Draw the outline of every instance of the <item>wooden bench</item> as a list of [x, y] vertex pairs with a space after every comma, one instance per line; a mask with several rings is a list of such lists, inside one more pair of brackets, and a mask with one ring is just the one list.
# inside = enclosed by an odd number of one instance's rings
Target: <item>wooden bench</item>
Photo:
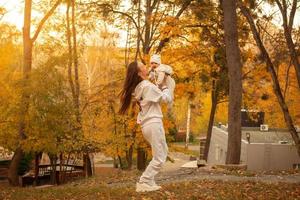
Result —
[[[60, 184], [65, 182], [76, 177], [79, 177], [84, 176], [83, 170], [83, 166], [72, 165], [70, 164], [65, 164], [61, 166], [58, 163], [55, 167], [55, 173], [57, 184]], [[53, 170], [51, 165], [39, 165], [39, 169], [37, 181], [37, 185], [45, 184], [50, 183], [51, 175], [53, 172]], [[22, 186], [31, 185], [34, 183], [35, 179], [34, 172], [30, 171], [32, 172], [27, 173], [20, 178], [20, 183]]]
[[0, 180], [5, 180], [7, 179], [9, 166], [10, 160], [1, 160], [0, 163]]

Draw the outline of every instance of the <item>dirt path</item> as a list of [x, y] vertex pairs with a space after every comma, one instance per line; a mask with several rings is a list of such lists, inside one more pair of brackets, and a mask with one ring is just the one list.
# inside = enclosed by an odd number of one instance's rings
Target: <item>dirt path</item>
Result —
[[[295, 183], [300, 185], [300, 173], [290, 174], [275, 174], [271, 175], [259, 173], [248, 173], [247, 171], [242, 174], [235, 173], [222, 170], [212, 169], [210, 165], [202, 168], [181, 168], [181, 166], [189, 161], [189, 156], [182, 153], [177, 153], [171, 152], [170, 155], [175, 161], [174, 163], [168, 161], [164, 166], [160, 173], [157, 175], [156, 180], [157, 183], [162, 185], [170, 183], [175, 183], [187, 181], [202, 180], [211, 180], [230, 181], [239, 182], [250, 181], [268, 183]], [[138, 176], [133, 177], [129, 180], [121, 182], [117, 181], [108, 183], [109, 186], [113, 187], [134, 186], [137, 180], [138, 180]]]
[[[161, 171], [156, 177], [156, 182], [162, 185], [172, 183], [178, 183], [188, 181], [214, 180], [236, 182], [243, 182], [250, 181], [254, 182], [271, 183], [295, 183], [300, 185], [300, 173], [288, 174], [271, 174], [256, 173], [258, 174], [246, 172], [248, 171], [239, 173], [226, 171], [221, 169], [212, 169], [210, 165], [202, 168], [182, 168], [181, 166], [189, 161], [190, 156], [182, 153], [177, 153], [171, 152], [170, 155], [175, 161], [173, 163], [169, 161], [166, 163]], [[110, 187], [121, 187], [134, 186], [142, 172], [136, 171], [138, 170], [125, 171], [109, 167], [99, 167], [96, 172], [95, 181], [101, 181]], [[79, 183], [75, 182], [74, 184], [76, 185]]]

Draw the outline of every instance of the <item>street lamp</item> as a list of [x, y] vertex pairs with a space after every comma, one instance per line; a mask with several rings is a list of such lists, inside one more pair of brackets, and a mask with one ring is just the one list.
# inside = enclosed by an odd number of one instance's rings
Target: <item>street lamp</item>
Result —
[[249, 144], [250, 144], [250, 133], [248, 131], [246, 134], [246, 138]]

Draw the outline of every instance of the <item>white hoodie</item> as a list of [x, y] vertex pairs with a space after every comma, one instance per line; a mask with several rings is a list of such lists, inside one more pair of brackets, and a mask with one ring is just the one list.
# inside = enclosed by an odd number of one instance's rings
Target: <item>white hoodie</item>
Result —
[[156, 122], [160, 122], [163, 117], [160, 105], [160, 101], [168, 103], [172, 102], [172, 97], [170, 92], [167, 88], [161, 91], [158, 87], [149, 81], [148, 80], [144, 80], [138, 84], [135, 89], [134, 96], [136, 100], [140, 103], [141, 109], [141, 110], [138, 115], [137, 119], [137, 123], [142, 125], [143, 126], [150, 123]]

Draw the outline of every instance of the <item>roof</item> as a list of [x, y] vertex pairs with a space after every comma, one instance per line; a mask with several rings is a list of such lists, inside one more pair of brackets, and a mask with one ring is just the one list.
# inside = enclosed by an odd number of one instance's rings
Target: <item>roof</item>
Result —
[[291, 143], [293, 142], [292, 137], [291, 137], [289, 132], [277, 131], [265, 131], [267, 132], [260, 131], [256, 131], [242, 130], [242, 139], [246, 140], [247, 142], [246, 133], [250, 133], [250, 142], [253, 143], [278, 143], [281, 141], [286, 141], [287, 143]]
[[[293, 143], [293, 140], [288, 130], [286, 129], [279, 129], [269, 128], [269, 131], [260, 131], [259, 128], [251, 127], [243, 127], [242, 130], [242, 139], [246, 141], [247, 141], [246, 133], [249, 133], [250, 135], [250, 143], [279, 143], [282, 141], [284, 141], [288, 143], [289, 144]], [[219, 129], [221, 129], [226, 132], [227, 132], [227, 127], [223, 126]], [[217, 128], [219, 127], [214, 127]]]

